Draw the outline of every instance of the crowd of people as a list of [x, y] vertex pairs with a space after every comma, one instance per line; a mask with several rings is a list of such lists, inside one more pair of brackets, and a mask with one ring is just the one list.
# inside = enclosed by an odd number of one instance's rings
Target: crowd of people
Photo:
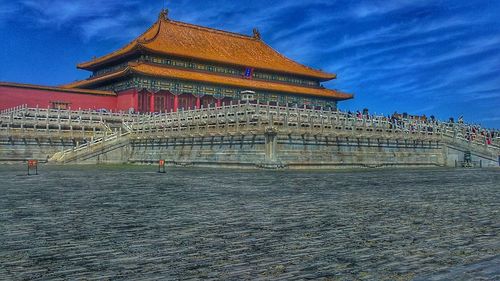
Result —
[[483, 139], [488, 146], [493, 144], [500, 145], [500, 131], [493, 129], [487, 129], [483, 128], [478, 125], [474, 125], [462, 123], [459, 123], [454, 126], [459, 130], [459, 132], [466, 140], [471, 141], [483, 141]]
[[423, 129], [432, 132], [436, 126], [443, 126], [449, 129], [453, 130], [455, 137], [461, 137], [470, 142], [480, 142], [489, 145], [493, 145], [500, 146], [500, 129], [487, 129], [475, 124], [470, 124], [464, 123], [463, 116], [459, 116], [456, 123], [454, 118], [451, 116], [447, 122], [437, 120], [432, 114], [429, 118], [425, 115], [412, 115], [405, 113], [398, 113], [396, 112], [391, 115], [385, 116], [370, 115], [367, 108], [362, 111], [358, 110], [354, 113], [350, 111], [346, 112], [348, 117], [355, 117], [359, 120], [365, 120], [378, 119], [387, 122], [391, 128], [398, 128], [407, 130], [410, 132]]
[[465, 123], [462, 116], [460, 116], [455, 124], [454, 117], [450, 117], [448, 124], [454, 127], [455, 132], [470, 142], [476, 141], [480, 142], [484, 142], [485, 144], [490, 145], [494, 144], [500, 147], [500, 130], [496, 129], [488, 129], [484, 128], [477, 124], [469, 124]]

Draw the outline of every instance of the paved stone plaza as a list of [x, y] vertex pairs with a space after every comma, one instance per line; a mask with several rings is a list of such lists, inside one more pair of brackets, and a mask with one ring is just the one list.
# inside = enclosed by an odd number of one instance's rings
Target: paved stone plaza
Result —
[[500, 262], [500, 169], [459, 169], [379, 170], [322, 172], [282, 171], [275, 172], [169, 168], [166, 174], [157, 174], [154, 166], [105, 166], [41, 167], [39, 176], [26, 177], [24, 167], [0, 166], [0, 280], [150, 280], [207, 279], [240, 280], [268, 279], [277, 280], [303, 279], [336, 280], [383, 280], [500, 279], [500, 272], [494, 269]]

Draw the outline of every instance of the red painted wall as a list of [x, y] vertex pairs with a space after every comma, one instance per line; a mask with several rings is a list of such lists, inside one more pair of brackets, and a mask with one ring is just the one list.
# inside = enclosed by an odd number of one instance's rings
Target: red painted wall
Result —
[[130, 90], [123, 91], [118, 93], [117, 98], [117, 110], [122, 111], [126, 111], [128, 113], [129, 109], [133, 108], [134, 112], [138, 112], [138, 93], [136, 89], [128, 89]]
[[29, 107], [43, 107], [45, 108], [51, 106], [51, 101], [60, 101], [69, 102], [71, 109], [77, 110], [78, 108], [85, 109], [100, 109], [104, 108], [110, 110], [117, 111], [117, 97], [113, 96], [77, 93], [37, 89], [24, 88], [5, 86], [0, 86], [0, 110], [14, 107], [25, 104]]

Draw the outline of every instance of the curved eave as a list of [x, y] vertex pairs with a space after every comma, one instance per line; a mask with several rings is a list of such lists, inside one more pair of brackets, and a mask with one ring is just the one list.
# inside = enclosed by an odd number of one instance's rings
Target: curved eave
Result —
[[136, 52], [139, 48], [138, 47], [139, 43], [135, 43], [133, 46], [129, 47], [127, 46], [121, 49], [109, 54], [91, 61], [86, 62], [78, 64], [77, 67], [79, 69], [91, 71], [93, 71], [97, 69], [101, 66], [132, 54]]
[[126, 68], [118, 71], [109, 73], [98, 77], [94, 77], [84, 80], [82, 80], [63, 85], [61, 85], [61, 88], [71, 89], [75, 88], [84, 87], [88, 87], [97, 84], [101, 82], [105, 82], [113, 79], [122, 77], [130, 72], [130, 67], [126, 67]]
[[67, 88], [80, 87], [87, 87], [121, 77], [131, 73], [136, 73], [142, 75], [155, 77], [166, 78], [189, 81], [199, 82], [216, 85], [223, 85], [241, 88], [245, 88], [292, 94], [295, 94], [341, 100], [351, 99], [354, 96], [339, 91], [322, 88], [302, 87], [302, 86], [258, 80], [248, 79], [230, 76], [225, 76], [203, 72], [191, 71], [173, 68], [162, 67], [150, 64], [140, 63], [132, 63], [124, 69], [101, 76], [79, 81], [62, 86]]
[[[160, 31], [161, 25], [163, 20], [159, 19], [148, 29], [138, 37], [123, 47], [113, 52], [90, 61], [81, 63], [77, 65], [77, 68], [92, 71], [96, 69], [100, 66], [118, 59], [133, 53], [139, 49], [143, 47], [143, 42], [147, 42], [151, 40], [154, 40]], [[151, 34], [152, 32], [153, 34], [152, 38], [148, 38]]]
[[[323, 82], [338, 78], [337, 77], [336, 74], [332, 73], [325, 72], [321, 70], [315, 69], [295, 61], [285, 56], [263, 41], [259, 42], [264, 45], [268, 48], [270, 49], [285, 60], [304, 68], [311, 72], [315, 73], [315, 75], [307, 75], [305, 76], [312, 77], [318, 79]], [[279, 71], [282, 72], [286, 72], [286, 69], [285, 71], [281, 70]], [[296, 75], [298, 75], [294, 73], [290, 73]]]

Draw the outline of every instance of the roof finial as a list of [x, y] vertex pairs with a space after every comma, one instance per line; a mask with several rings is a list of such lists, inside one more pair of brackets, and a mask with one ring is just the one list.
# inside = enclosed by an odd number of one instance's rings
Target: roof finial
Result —
[[254, 38], [259, 40], [261, 39], [261, 35], [258, 29], [256, 28], [254, 28], [253, 31], [253, 36]]
[[162, 9], [159, 15], [159, 19], [162, 20], [168, 20], [168, 16], [169, 10], [167, 8], [163, 8], [165, 9]]

